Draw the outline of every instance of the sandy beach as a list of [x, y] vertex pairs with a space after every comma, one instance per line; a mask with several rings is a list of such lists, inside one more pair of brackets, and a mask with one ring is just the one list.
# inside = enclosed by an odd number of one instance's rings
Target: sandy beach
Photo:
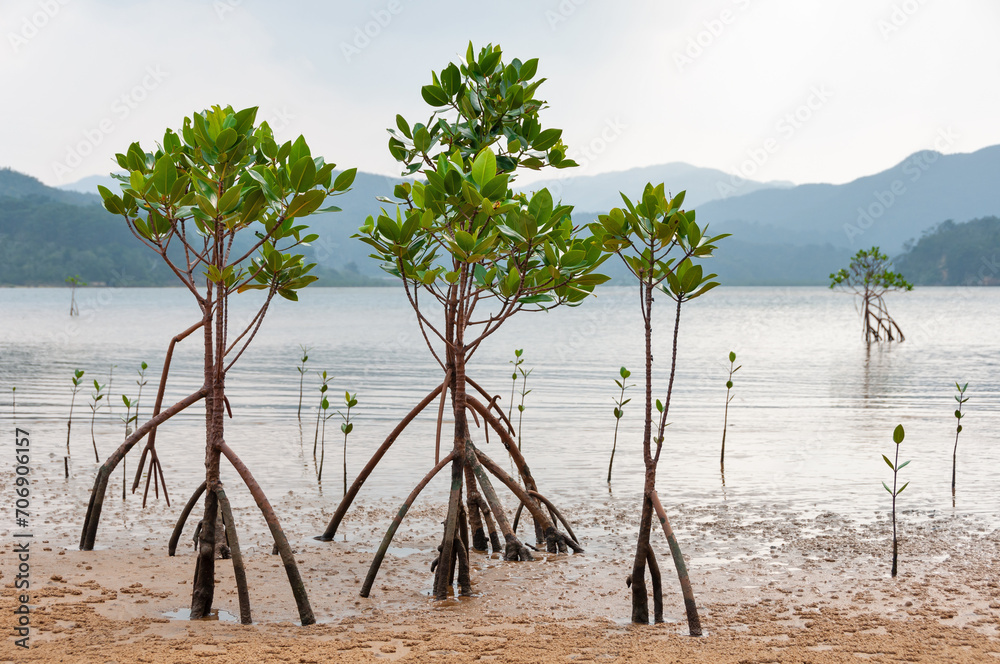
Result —
[[[125, 510], [110, 500], [95, 552], [78, 552], [75, 522], [60, 523], [31, 544], [32, 600], [30, 650], [15, 647], [9, 630], [14, 604], [12, 544], [4, 546], [0, 608], [5, 623], [0, 662], [353, 662], [357, 661], [520, 662], [592, 661], [623, 662], [1000, 662], [1000, 534], [979, 518], [948, 514], [904, 514], [899, 578], [889, 578], [889, 540], [884, 517], [861, 523], [827, 512], [808, 515], [776, 505], [729, 504], [674, 507], [674, 526], [685, 549], [706, 632], [703, 638], [688, 637], [679, 589], [662, 533], [655, 537], [665, 578], [665, 624], [644, 626], [630, 625], [630, 592], [625, 585], [635, 533], [634, 517], [623, 509], [597, 507], [578, 519], [584, 531], [605, 530], [605, 537], [588, 539], [584, 555], [538, 555], [536, 562], [508, 563], [482, 553], [472, 553], [474, 596], [436, 602], [429, 597], [433, 554], [444, 505], [415, 505], [399, 532], [368, 600], [357, 596], [374, 549], [395, 508], [389, 504], [359, 504], [345, 521], [346, 540], [320, 544], [301, 532], [291, 536], [319, 624], [302, 628], [278, 558], [270, 555], [262, 525], [247, 507], [237, 511], [247, 563], [255, 625], [235, 623], [238, 607], [231, 563], [218, 562], [216, 603], [221, 619], [194, 622], [180, 618], [189, 604], [194, 561], [188, 527], [177, 557], [167, 557], [163, 509]], [[284, 505], [308, 512], [310, 507], [290, 496]], [[305, 514], [322, 524], [325, 513]]]

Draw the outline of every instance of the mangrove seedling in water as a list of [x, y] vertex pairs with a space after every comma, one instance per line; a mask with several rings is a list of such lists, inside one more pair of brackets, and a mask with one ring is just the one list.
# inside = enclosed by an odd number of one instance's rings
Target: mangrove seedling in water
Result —
[[[124, 439], [127, 440], [132, 431], [132, 425], [137, 421], [137, 414], [132, 416], [132, 406], [135, 405], [137, 411], [138, 399], [134, 402], [130, 400], [124, 393], [121, 397], [127, 410], [125, 416], [119, 416], [124, 425], [125, 429]], [[123, 502], [126, 498], [126, 487], [127, 483], [126, 474], [126, 455], [122, 455], [123, 479], [123, 487], [122, 494]]]
[[727, 391], [727, 395], [724, 414], [724, 425], [722, 437], [722, 444], [720, 460], [720, 465], [724, 468], [726, 433], [728, 424], [728, 407], [734, 395], [730, 394], [733, 387], [733, 374], [741, 368], [741, 366], [734, 367], [736, 356], [735, 352], [730, 351], [729, 356], [730, 365], [729, 376], [726, 383]]
[[[400, 115], [390, 132], [389, 151], [413, 180], [394, 187], [395, 207], [366, 220], [357, 237], [370, 246], [386, 271], [400, 280], [428, 349], [442, 371], [442, 381], [397, 426], [356, 478], [320, 540], [331, 541], [358, 490], [405, 426], [439, 395], [451, 394], [454, 428], [452, 450], [441, 458], [438, 438], [436, 464], [410, 494], [387, 532], [360, 592], [367, 597], [387, 547], [408, 507], [435, 474], [451, 464], [450, 492], [433, 585], [435, 598], [447, 599], [457, 571], [461, 595], [470, 595], [469, 530], [473, 548], [485, 551], [484, 519], [491, 529], [494, 518], [505, 539], [504, 559], [525, 560], [532, 556], [510, 525], [490, 476], [502, 482], [518, 499], [535, 521], [536, 535], [550, 552], [582, 551], [568, 527], [564, 535], [556, 525], [513, 438], [513, 428], [496, 399], [466, 374], [467, 364], [490, 336], [515, 314], [581, 304], [606, 277], [594, 272], [607, 256], [595, 238], [579, 234], [570, 217], [571, 208], [555, 202], [547, 188], [528, 194], [513, 191], [511, 184], [519, 169], [576, 166], [567, 156], [560, 129], [542, 129], [538, 113], [546, 104], [535, 96], [543, 79], [536, 80], [537, 60], [503, 62], [500, 46], [489, 45], [477, 53], [470, 43], [463, 61], [433, 73], [420, 95], [433, 108], [426, 122], [411, 123]], [[522, 478], [523, 486], [472, 441], [469, 410], [487, 432], [498, 436]]]
[[73, 411], [76, 395], [81, 388], [82, 382], [82, 378], [85, 372], [82, 370], [76, 369], [72, 377], [72, 384], [73, 384], [70, 408], [67, 426], [67, 456], [70, 456], [70, 440]]
[[[179, 131], [167, 129], [153, 151], [147, 152], [136, 142], [115, 157], [124, 174], [112, 176], [122, 183], [118, 194], [99, 186], [105, 209], [121, 217], [137, 241], [160, 257], [196, 301], [201, 318], [171, 341], [171, 345], [199, 329], [204, 335], [203, 383], [192, 393], [161, 412], [159, 393], [152, 418], [137, 428], [99, 470], [81, 538], [81, 549], [92, 550], [108, 476], [131, 447], [150, 434], [145, 451], [153, 451], [152, 432], [163, 422], [203, 399], [206, 413], [204, 480], [189, 503], [193, 507], [204, 492], [204, 515], [198, 537], [190, 617], [200, 619], [212, 611], [215, 589], [215, 547], [219, 510], [225, 518], [225, 535], [232, 550], [242, 623], [252, 622], [244, 572], [231, 511], [220, 476], [223, 455], [237, 472], [263, 514], [281, 558], [303, 625], [316, 622], [292, 551], [264, 491], [225, 438], [225, 417], [231, 413], [225, 390], [227, 374], [253, 341], [275, 296], [296, 302], [299, 291], [317, 279], [303, 256], [292, 251], [317, 239], [301, 221], [320, 209], [327, 197], [345, 192], [357, 173], [351, 168], [334, 177], [335, 165], [313, 155], [304, 137], [278, 144], [267, 122], [256, 124], [257, 108], [213, 107], [185, 118]], [[233, 297], [249, 290], [265, 291], [254, 315], [246, 319], [229, 316]], [[242, 321], [231, 333], [229, 322]]]
[[898, 459], [899, 455], [899, 447], [904, 438], [904, 429], [900, 423], [893, 432], [893, 440], [896, 446], [895, 455], [895, 461], [891, 461], [884, 453], [882, 457], [886, 463], [893, 471], [893, 485], [891, 489], [883, 480], [883, 486], [892, 497], [892, 524], [893, 530], [891, 575], [894, 579], [897, 575], [898, 547], [896, 516], [896, 499], [905, 489], [909, 485], [909, 481], [897, 489], [898, 472], [911, 462], [908, 460], [900, 464]]
[[891, 261], [877, 246], [867, 250], [859, 250], [852, 259], [849, 267], [830, 274], [830, 289], [838, 288], [855, 294], [860, 304], [859, 309], [862, 319], [862, 333], [866, 343], [898, 340], [902, 342], [905, 338], [900, 328], [888, 314], [884, 299], [884, 293], [895, 291], [910, 291], [914, 287], [902, 275], [891, 270]]
[[343, 481], [344, 495], [346, 498], [347, 488], [347, 442], [349, 434], [353, 431], [354, 424], [351, 421], [351, 409], [358, 404], [356, 392], [353, 396], [349, 392], [345, 391], [344, 400], [346, 409], [345, 412], [338, 412], [342, 419], [341, 430], [344, 434], [343, 455]]
[[301, 422], [301, 412], [303, 393], [303, 388], [304, 376], [307, 371], [306, 364], [308, 360], [308, 347], [304, 345], [299, 345], [303, 355], [300, 359], [300, 365], [296, 367], [298, 372], [300, 373], [300, 388], [297, 415], [299, 422]]
[[526, 385], [527, 379], [533, 369], [525, 371], [523, 367], [519, 367], [518, 370], [522, 377], [522, 385], [519, 393], [521, 398], [518, 407], [519, 416], [517, 433], [518, 449], [522, 450], [522, 427], [523, 413], [525, 409], [524, 401], [527, 394], [531, 392], [531, 390], [526, 389]]
[[[314, 435], [314, 443], [313, 456], [315, 461], [319, 444], [319, 440], [320, 426], [326, 410], [323, 406], [324, 401], [326, 401], [326, 393], [328, 389], [328, 384], [329, 380], [326, 370], [321, 373], [321, 385], [319, 389], [320, 393], [319, 400], [319, 404], [317, 412], [316, 427]], [[328, 402], [326, 408], [330, 407]]]
[[958, 403], [958, 407], [954, 412], [957, 421], [956, 432], [953, 454], [952, 491], [954, 496], [956, 488], [957, 450], [958, 439], [963, 427], [961, 423], [962, 418], [965, 416], [962, 411], [963, 404], [968, 401], [968, 397], [964, 396], [968, 383], [960, 386], [956, 381], [955, 386], [958, 392], [954, 397]]
[[635, 385], [626, 385], [625, 381], [630, 377], [631, 373], [624, 365], [619, 372], [621, 380], [615, 379], [615, 383], [620, 389], [620, 396], [615, 402], [614, 414], [616, 421], [613, 440], [613, 447], [609, 463], [609, 468], [607, 482], [611, 484], [613, 461], [615, 456], [617, 437], [620, 421], [623, 415], [623, 408], [631, 399], [624, 399], [624, 394], [626, 390]]
[[96, 444], [96, 438], [94, 432], [94, 422], [97, 410], [100, 408], [100, 402], [104, 397], [103, 388], [96, 379], [93, 382], [94, 388], [94, 392], [91, 396], [91, 401], [89, 405], [92, 412], [91, 424], [90, 428], [92, 436], [92, 442], [95, 454], [95, 461], [100, 464], [100, 459]]
[[66, 277], [65, 282], [71, 285], [71, 299], [70, 316], [79, 315], [78, 307], [75, 301], [75, 290], [77, 286], [85, 286], [88, 284], [82, 281], [78, 275]]
[[[645, 407], [643, 449], [645, 471], [641, 517], [635, 557], [631, 574], [627, 580], [632, 590], [632, 622], [645, 624], [649, 621], [648, 600], [645, 577], [648, 566], [653, 588], [655, 622], [663, 622], [661, 575], [650, 540], [655, 494], [656, 471], [662, 448], [675, 375], [681, 304], [700, 296], [718, 285], [713, 279], [715, 274], [704, 274], [702, 266], [692, 261], [711, 256], [715, 242], [726, 236], [709, 237], [695, 221], [695, 212], [682, 210], [684, 191], [671, 199], [662, 183], [656, 186], [647, 184], [639, 200], [634, 203], [623, 193], [626, 209], [614, 208], [590, 227], [594, 236], [601, 239], [604, 248], [618, 255], [639, 284], [641, 313], [645, 332]], [[655, 292], [661, 292], [676, 302], [671, 363], [665, 402], [657, 402], [659, 421], [654, 438], [652, 378], [652, 309]], [[700, 620], [683, 557], [664, 513], [658, 516], [664, 528], [683, 592], [690, 633], [694, 636], [701, 636]]]
[[139, 405], [143, 388], [147, 383], [145, 373], [148, 368], [148, 364], [143, 361], [140, 365], [140, 369], [137, 370], [138, 376], [136, 381], [138, 388], [138, 392], [134, 403], [135, 409], [135, 419], [138, 420], [139, 410]]
[[512, 383], [510, 401], [508, 405], [508, 412], [507, 414], [508, 420], [511, 418], [514, 400], [513, 402], [518, 375], [518, 369], [524, 360], [521, 357], [524, 349], [515, 349], [515, 358], [507, 363], [514, 365], [513, 366], [512, 375], [511, 373]]
[[320, 447], [320, 458], [317, 467], [317, 480], [321, 485], [323, 468], [325, 457], [325, 427], [326, 421], [332, 417], [333, 413], [328, 414], [327, 412], [330, 406], [328, 398], [323, 394], [319, 407], [322, 421], [322, 429]]

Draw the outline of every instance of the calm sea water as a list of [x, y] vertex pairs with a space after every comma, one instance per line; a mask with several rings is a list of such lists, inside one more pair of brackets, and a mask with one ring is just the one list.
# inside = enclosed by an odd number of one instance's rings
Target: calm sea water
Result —
[[[890, 310], [908, 336], [905, 342], [865, 348], [852, 298], [820, 288], [720, 288], [683, 309], [677, 374], [658, 486], [663, 502], [671, 505], [726, 501], [780, 503], [808, 513], [827, 510], [866, 520], [889, 506], [881, 482], [893, 479], [880, 454], [893, 454], [892, 431], [901, 422], [907, 431], [900, 458], [914, 460], [902, 473], [912, 483], [900, 500], [906, 509], [971, 512], [1000, 525], [1000, 493], [996, 489], [1000, 444], [1000, 289], [926, 288], [888, 298]], [[250, 349], [230, 373], [227, 387], [235, 418], [227, 421], [226, 437], [271, 495], [294, 492], [333, 510], [341, 493], [341, 436], [336, 415], [327, 424], [327, 461], [322, 488], [317, 486], [312, 453], [320, 370], [328, 371], [334, 409], [346, 389], [359, 395], [347, 454], [350, 480], [397, 421], [442, 379], [416, 327], [412, 312], [399, 289], [317, 289], [307, 290], [299, 303], [277, 301]], [[38, 479], [69, 484], [73, 507], [49, 500], [38, 509], [79, 523], [83, 516], [66, 512], [85, 502], [95, 468], [89, 432], [91, 378], [105, 384], [113, 364], [112, 411], [99, 411], [95, 431], [103, 458], [123, 439], [121, 392], [135, 397], [139, 362], [149, 363], [140, 414], [148, 417], [169, 339], [199, 318], [190, 294], [180, 289], [85, 289], [78, 293], [80, 316], [70, 318], [68, 289], [0, 289], [0, 400], [5, 431], [13, 433], [11, 386], [16, 386], [16, 423], [31, 431]], [[513, 349], [523, 349], [524, 369], [530, 369], [523, 418], [523, 449], [542, 490], [562, 504], [592, 506], [608, 499], [607, 468], [615, 421], [612, 412], [619, 366], [633, 370], [615, 461], [613, 496], [632, 501], [641, 489], [642, 334], [636, 293], [628, 288], [606, 288], [580, 308], [521, 315], [482, 345], [469, 373], [509, 405]], [[407, 430], [359, 497], [404, 496], [433, 463], [435, 404]], [[196, 406], [161, 429], [157, 445], [175, 493], [189, 493], [202, 475], [204, 411]], [[165, 402], [177, 401], [201, 384], [198, 334], [177, 346]], [[655, 390], [664, 397], [669, 366], [672, 303], [662, 297], [655, 311]], [[969, 382], [964, 427], [959, 444], [958, 495], [953, 509], [950, 484], [955, 425], [954, 381]], [[737, 351], [739, 365], [730, 412], [724, 485], [719, 458], [729, 350]], [[72, 447], [73, 477], [62, 480], [72, 370], [84, 368], [86, 387], [76, 398]], [[301, 429], [297, 421], [299, 344], [310, 346]], [[253, 296], [233, 306], [231, 328], [253, 313]], [[296, 523], [294, 514], [286, 516], [301, 536], [318, 533], [326, 523]], [[444, 473], [425, 491], [425, 500], [444, 501]], [[485, 450], [502, 460], [502, 448], [494, 441]]]

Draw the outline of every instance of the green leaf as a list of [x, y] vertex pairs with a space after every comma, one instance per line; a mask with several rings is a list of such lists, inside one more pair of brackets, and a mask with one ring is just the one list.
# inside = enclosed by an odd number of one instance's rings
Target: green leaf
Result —
[[326, 198], [326, 192], [319, 190], [311, 190], [304, 193], [297, 195], [289, 204], [284, 216], [288, 219], [307, 216], [317, 210]]
[[896, 469], [892, 462], [888, 458], [886, 455], [882, 455], [882, 457], [888, 466], [894, 471], [896, 470]]
[[546, 151], [557, 143], [561, 137], [562, 131], [561, 129], [550, 128], [539, 133], [539, 134], [531, 143], [532, 149], [540, 151]]
[[290, 185], [295, 192], [301, 193], [306, 191], [315, 184], [316, 171], [315, 162], [311, 156], [305, 155], [292, 164], [289, 170], [289, 179]]
[[908, 460], [903, 463], [899, 465], [900, 466], [896, 469], [897, 471], [902, 469], [903, 468], [911, 462], [911, 460]]
[[336, 178], [333, 185], [333, 189], [338, 192], [345, 191], [350, 188], [354, 181], [357, 173], [357, 168], [353, 168], [342, 171]]
[[421, 94], [426, 103], [432, 106], [436, 107], [447, 106], [450, 100], [449, 97], [444, 90], [436, 85], [426, 85], [421, 88]]
[[729, 354], [729, 359], [731, 363], [734, 363], [736, 358], [736, 353], [731, 351]]
[[487, 145], [476, 158], [472, 165], [471, 173], [474, 180], [480, 189], [481, 189], [496, 176], [496, 158], [491, 149]]
[[891, 495], [893, 495], [893, 493], [892, 491], [884, 481], [882, 483], [886, 491]]
[[901, 487], [900, 488], [896, 493], [897, 496], [903, 492], [907, 487], [909, 483], [910, 482], [907, 482]]
[[901, 443], [904, 439], [904, 435], [905, 435], [903, 426], [900, 424], [894, 429], [893, 436], [893, 440], [897, 445]]

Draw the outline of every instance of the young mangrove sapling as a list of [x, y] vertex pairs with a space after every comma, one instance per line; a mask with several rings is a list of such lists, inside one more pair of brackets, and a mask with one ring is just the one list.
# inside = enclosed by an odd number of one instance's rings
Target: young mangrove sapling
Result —
[[963, 404], [968, 401], [968, 397], [964, 396], [968, 383], [960, 386], [956, 381], [955, 386], [958, 392], [954, 397], [958, 403], [958, 407], [954, 412], [956, 419], [956, 433], [953, 454], [952, 490], [954, 499], [956, 488], [957, 448], [959, 435], [963, 428], [961, 421], [965, 415], [962, 411]]
[[300, 388], [297, 413], [297, 418], [301, 424], [301, 412], [303, 393], [303, 388], [304, 376], [307, 371], [306, 364], [309, 358], [308, 355], [308, 347], [304, 345], [299, 345], [303, 355], [300, 359], [300, 364], [296, 367], [298, 372], [300, 373]]
[[346, 498], [347, 490], [347, 442], [349, 434], [353, 431], [354, 424], [351, 421], [351, 409], [356, 406], [358, 402], [356, 392], [353, 396], [345, 390], [344, 399], [346, 409], [345, 412], [338, 412], [342, 419], [341, 430], [344, 434], [343, 455], [343, 494]]
[[620, 396], [615, 402], [614, 414], [616, 421], [613, 440], [613, 446], [610, 459], [607, 482], [611, 484], [613, 461], [615, 456], [617, 437], [620, 421], [623, 415], [623, 408], [631, 399], [624, 399], [625, 391], [635, 384], [627, 385], [625, 383], [632, 373], [624, 366], [619, 369], [621, 380], [615, 379], [615, 383], [620, 389]]
[[722, 437], [722, 443], [720, 460], [720, 464], [724, 471], [725, 450], [726, 434], [728, 423], [728, 407], [733, 397], [730, 393], [733, 386], [733, 375], [741, 366], [734, 367], [736, 356], [735, 352], [730, 351], [729, 356], [730, 366], [729, 375], [726, 383], [727, 391], [727, 395], [724, 414], [724, 425]]
[[[531, 514], [549, 552], [583, 549], [547, 515], [529, 469], [512, 436], [513, 428], [497, 401], [466, 373], [466, 366], [485, 340], [517, 313], [581, 304], [606, 277], [594, 271], [607, 257], [596, 238], [581, 236], [570, 219], [571, 207], [556, 203], [546, 188], [527, 194], [513, 191], [512, 183], [518, 171], [577, 165], [567, 158], [559, 129], [541, 127], [538, 113], [546, 104], [535, 96], [543, 79], [536, 80], [537, 60], [504, 62], [500, 46], [488, 45], [477, 53], [470, 43], [464, 59], [432, 74], [430, 83], [422, 87], [421, 96], [433, 109], [427, 122], [412, 123], [398, 115], [388, 144], [391, 155], [403, 164], [404, 174], [418, 179], [394, 187], [395, 207], [367, 219], [358, 234], [389, 273], [399, 279], [431, 355], [441, 368], [443, 380], [395, 428], [353, 483], [320, 540], [331, 541], [357, 491], [406, 425], [443, 392], [450, 392], [455, 427], [452, 449], [415, 488], [387, 532], [361, 592], [367, 596], [385, 550], [408, 507], [434, 474], [451, 464], [450, 493], [434, 580], [434, 597], [445, 600], [457, 572], [462, 594], [470, 594], [468, 532], [471, 528], [474, 542], [483, 542], [483, 518], [492, 515], [505, 538], [505, 560], [526, 560], [532, 555], [511, 528], [490, 476], [506, 485]], [[523, 487], [472, 442], [468, 410], [499, 437], [522, 479]]]
[[96, 444], [96, 439], [94, 431], [94, 423], [97, 411], [100, 407], [100, 402], [105, 396], [103, 390], [104, 386], [100, 385], [96, 379], [93, 382], [94, 388], [94, 392], [91, 396], [91, 401], [89, 405], [92, 412], [92, 415], [90, 428], [92, 436], [92, 442], [95, 455], [95, 461], [100, 464], [100, 459]]
[[893, 578], [897, 576], [898, 548], [897, 530], [896, 503], [897, 498], [905, 489], [910, 482], [907, 482], [897, 489], [898, 472], [911, 462], [908, 460], [900, 464], [898, 459], [899, 455], [899, 447], [904, 438], [904, 430], [901, 424], [894, 429], [893, 440], [896, 446], [895, 455], [895, 461], [891, 461], [885, 454], [881, 455], [885, 462], [893, 470], [893, 485], [891, 489], [883, 480], [882, 485], [892, 497], [892, 525], [893, 529], [891, 574]]
[[[316, 622], [292, 551], [264, 491], [224, 436], [225, 416], [231, 413], [225, 390], [227, 374], [252, 342], [275, 296], [296, 302], [297, 292], [316, 280], [303, 256], [291, 250], [316, 239], [300, 221], [319, 210], [328, 196], [346, 192], [356, 175], [353, 168], [334, 176], [335, 165], [313, 155], [304, 137], [278, 144], [267, 122], [256, 124], [257, 108], [213, 107], [185, 118], [179, 131], [168, 130], [152, 152], [134, 143], [115, 157], [124, 174], [113, 176], [122, 183], [119, 194], [99, 186], [106, 210], [122, 217], [135, 239], [160, 257], [197, 302], [201, 319], [173, 339], [171, 344], [200, 328], [204, 336], [204, 381], [197, 390], [137, 428], [99, 470], [81, 540], [81, 549], [92, 550], [108, 475], [130, 448], [175, 414], [204, 399], [206, 414], [205, 482], [199, 491], [205, 495], [192, 588], [191, 619], [203, 618], [211, 611], [214, 599], [216, 516], [228, 503], [220, 477], [222, 456], [233, 466], [261, 509], [281, 557], [303, 625]], [[254, 316], [230, 334], [230, 298], [250, 290], [262, 290]], [[241, 620], [249, 620], [248, 598], [240, 591]], [[227, 516], [226, 535], [232, 547], [237, 529]], [[244, 570], [236, 569], [237, 580]]]
[[878, 246], [867, 250], [861, 249], [853, 256], [849, 266], [829, 275], [831, 280], [830, 289], [838, 288], [854, 293], [860, 304], [859, 308], [862, 318], [862, 334], [867, 344], [884, 340], [892, 341], [898, 338], [901, 343], [905, 338], [900, 328], [888, 313], [884, 299], [884, 293], [895, 291], [910, 291], [914, 287], [900, 274], [891, 270], [891, 262], [886, 254], [882, 254]]
[[72, 385], [73, 383], [70, 409], [67, 424], [67, 439], [66, 443], [67, 449], [67, 456], [70, 456], [70, 442], [72, 418], [75, 401], [75, 397], [77, 393], [81, 388], [82, 382], [82, 378], [85, 373], [83, 370], [76, 369], [72, 377]]
[[[713, 274], [704, 275], [702, 266], [691, 261], [711, 256], [715, 242], [726, 236], [708, 237], [695, 221], [695, 212], [682, 210], [684, 191], [671, 199], [666, 193], [664, 185], [647, 184], [639, 200], [634, 203], [622, 193], [626, 208], [615, 208], [591, 225], [592, 233], [601, 240], [605, 249], [618, 255], [639, 285], [639, 299], [645, 334], [645, 407], [643, 449], [645, 472], [640, 526], [632, 572], [627, 581], [632, 589], [632, 622], [646, 624], [649, 619], [645, 574], [648, 566], [653, 586], [655, 622], [662, 622], [662, 587], [659, 568], [649, 539], [654, 508], [656, 471], [664, 439], [676, 367], [681, 304], [700, 296], [718, 285]], [[654, 438], [652, 379], [652, 309], [655, 292], [662, 292], [676, 302], [670, 372], [665, 401], [655, 403], [660, 418]], [[701, 636], [700, 620], [683, 557], [664, 514], [660, 516], [682, 587], [690, 634]]]

